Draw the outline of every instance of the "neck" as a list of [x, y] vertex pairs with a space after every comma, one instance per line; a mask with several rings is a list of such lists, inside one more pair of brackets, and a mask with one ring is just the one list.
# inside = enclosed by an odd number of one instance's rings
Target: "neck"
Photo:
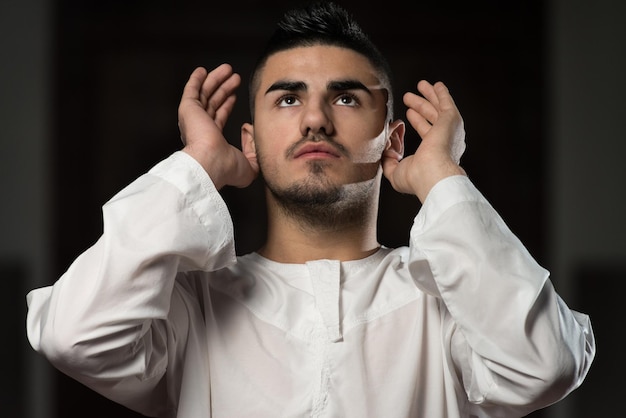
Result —
[[343, 261], [362, 259], [376, 252], [380, 246], [377, 240], [377, 206], [373, 204], [366, 205], [358, 216], [353, 212], [342, 217], [340, 213], [336, 213], [333, 219], [326, 216], [315, 217], [309, 214], [302, 216], [296, 211], [290, 211], [279, 204], [268, 194], [268, 230], [266, 243], [258, 252], [263, 256], [272, 260], [285, 263], [303, 263], [307, 261], [322, 259], [331, 259]]
[[268, 228], [268, 238], [265, 245], [258, 251], [260, 255], [272, 260], [284, 263], [295, 263], [299, 264], [314, 260], [325, 259], [331, 259], [343, 261], [362, 259], [376, 252], [380, 246], [374, 236], [375, 234], [366, 233], [362, 231], [332, 231], [311, 230], [307, 231], [299, 226], [292, 226], [288, 227], [284, 224], [277, 229]]

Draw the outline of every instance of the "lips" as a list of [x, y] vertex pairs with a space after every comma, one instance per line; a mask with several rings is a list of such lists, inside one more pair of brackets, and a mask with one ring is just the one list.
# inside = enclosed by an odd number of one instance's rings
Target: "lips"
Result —
[[326, 157], [339, 158], [340, 154], [332, 145], [325, 143], [308, 143], [297, 149], [293, 155], [294, 158], [305, 157], [318, 157], [322, 158]]

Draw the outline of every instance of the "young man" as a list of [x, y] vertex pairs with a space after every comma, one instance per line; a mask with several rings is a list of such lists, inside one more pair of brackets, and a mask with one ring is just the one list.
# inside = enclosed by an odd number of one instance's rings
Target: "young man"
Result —
[[[227, 63], [211, 71], [195, 69], [185, 87], [179, 107], [179, 121], [184, 148], [166, 159], [103, 205], [104, 233], [98, 242], [79, 257], [56, 284], [29, 293], [28, 333], [31, 343], [59, 369], [115, 401], [149, 416], [190, 418], [211, 417], [519, 417], [559, 400], [582, 383], [594, 356], [594, 340], [588, 317], [570, 310], [554, 291], [547, 274], [533, 259], [467, 177], [459, 164], [464, 147], [463, 121], [444, 83], [418, 83], [419, 94], [406, 93], [407, 119], [423, 139], [414, 155], [403, 157], [404, 122], [392, 118], [393, 99], [388, 66], [382, 56], [343, 10], [329, 3], [287, 13], [259, 62], [250, 83], [252, 122], [241, 126], [242, 150], [228, 144], [221, 132], [233, 107], [240, 78]], [[255, 253], [235, 257], [232, 222], [218, 190], [227, 185], [245, 188], [260, 174], [267, 189], [268, 241]], [[378, 192], [383, 174], [398, 192], [415, 194], [423, 204], [412, 227], [409, 247], [390, 249], [378, 244], [376, 229]]]

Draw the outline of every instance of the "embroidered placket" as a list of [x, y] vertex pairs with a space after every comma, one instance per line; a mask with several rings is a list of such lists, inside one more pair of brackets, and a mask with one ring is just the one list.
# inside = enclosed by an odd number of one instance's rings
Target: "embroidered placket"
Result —
[[341, 273], [340, 262], [336, 260], [316, 260], [307, 264], [315, 296], [315, 301], [327, 331], [330, 342], [337, 342], [342, 341], [342, 337], [340, 321], [340, 275]]

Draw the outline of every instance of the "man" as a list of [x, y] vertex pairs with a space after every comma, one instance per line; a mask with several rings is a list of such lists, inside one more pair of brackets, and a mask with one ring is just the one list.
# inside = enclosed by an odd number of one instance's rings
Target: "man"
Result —
[[[252, 120], [241, 127], [242, 150], [226, 142], [221, 132], [232, 110], [240, 78], [227, 63], [212, 70], [196, 69], [186, 84], [179, 107], [179, 122], [184, 149], [167, 158], [103, 205], [104, 232], [100, 240], [77, 259], [56, 284], [29, 293], [28, 333], [31, 343], [59, 369], [115, 401], [149, 416], [182, 417], [520, 417], [561, 399], [581, 384], [596, 352], [588, 316], [570, 310], [553, 289], [546, 272], [533, 259], [467, 177], [459, 164], [465, 145], [462, 119], [444, 83], [419, 82], [418, 92], [404, 94], [408, 120], [423, 139], [414, 155], [403, 157], [405, 124], [392, 116], [393, 93], [387, 63], [346, 12], [332, 4], [319, 4], [287, 13], [257, 64], [250, 83]], [[218, 191], [225, 186], [246, 187], [261, 174], [267, 190], [268, 227], [266, 243], [255, 253], [235, 257], [232, 221]], [[383, 174], [398, 192], [415, 194], [423, 204], [411, 229], [410, 246], [391, 250], [377, 243], [377, 203]]]

